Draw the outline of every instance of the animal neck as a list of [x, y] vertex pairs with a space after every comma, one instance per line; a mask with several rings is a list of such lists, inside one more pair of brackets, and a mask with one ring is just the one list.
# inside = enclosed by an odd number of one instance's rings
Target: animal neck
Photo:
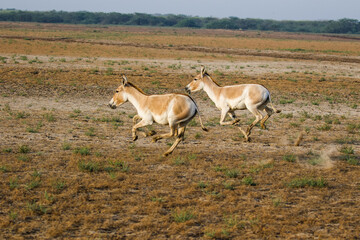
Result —
[[128, 99], [128, 100], [136, 109], [139, 112], [144, 103], [148, 97], [148, 96], [136, 87], [132, 85], [131, 85], [126, 88], [126, 91]]
[[213, 81], [209, 75], [205, 75], [204, 78], [204, 90], [212, 101], [215, 102], [216, 102], [220, 92], [221, 88], [217, 83]]

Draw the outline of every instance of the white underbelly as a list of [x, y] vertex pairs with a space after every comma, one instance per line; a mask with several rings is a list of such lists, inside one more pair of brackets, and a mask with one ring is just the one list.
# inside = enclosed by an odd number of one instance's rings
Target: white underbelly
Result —
[[230, 109], [235, 110], [239, 110], [246, 109], [246, 106], [244, 101], [234, 100], [232, 101], [228, 101], [227, 104], [230, 108]]
[[241, 102], [242, 103], [237, 103], [239, 104], [235, 105], [233, 109], [236, 110], [241, 110], [246, 109], [246, 107], [245, 103]]
[[166, 114], [162, 115], [153, 115], [153, 118], [156, 123], [164, 125], [164, 124], [168, 124], [168, 119], [166, 115]]

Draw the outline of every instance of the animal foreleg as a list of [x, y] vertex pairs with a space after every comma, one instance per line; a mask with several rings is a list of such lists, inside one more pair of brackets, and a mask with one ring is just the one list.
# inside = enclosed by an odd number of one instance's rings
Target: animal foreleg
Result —
[[[152, 130], [153, 131], [146, 131], [141, 129], [137, 129], [137, 131], [141, 132], [141, 133], [144, 137], [151, 136], [155, 135], [156, 133], [156, 132]], [[133, 118], [133, 126], [135, 126], [137, 122], [137, 120], [141, 120], [142, 119], [139, 115], [135, 115]]]
[[229, 111], [228, 114], [233, 121], [232, 123], [233, 125], [239, 122], [241, 120], [237, 118], [236, 117], [235, 112], [233, 111]]
[[[141, 120], [141, 117], [139, 115], [135, 115], [133, 118], [133, 126], [135, 126], [136, 125], [138, 120]], [[139, 131], [144, 135], [142, 136], [146, 137], [146, 133], [143, 131], [139, 129], [137, 130]], [[134, 142], [136, 140], [135, 138]]]
[[227, 113], [228, 115], [229, 109], [222, 109], [221, 114], [220, 121], [220, 125], [232, 125], [238, 122], [239, 121], [233, 120], [234, 121], [229, 121], [225, 122], [224, 120], [225, 120]]
[[138, 137], [136, 134], [136, 130], [139, 128], [149, 125], [153, 124], [151, 123], [153, 122], [149, 122], [142, 120], [140, 122], [134, 125], [132, 129], [132, 133], [133, 141], [136, 141]]
[[138, 122], [136, 121], [142, 118], [138, 115], [135, 115], [133, 118], [133, 125], [134, 125]]

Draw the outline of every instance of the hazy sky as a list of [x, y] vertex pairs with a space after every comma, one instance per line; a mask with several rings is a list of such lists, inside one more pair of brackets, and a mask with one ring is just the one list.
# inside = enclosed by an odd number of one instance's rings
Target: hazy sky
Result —
[[154, 14], [158, 13], [163, 14], [181, 14], [204, 17], [216, 17], [220, 18], [234, 16], [241, 18], [254, 18], [284, 20], [335, 20], [343, 18], [351, 18], [360, 20], [360, 0], [131, 0], [103, 0], [99, 1], [93, 0], [0, 0], [0, 9], [13, 8], [21, 10], [37, 10], [41, 11], [48, 10], [80, 11], [132, 13], [136, 12]]

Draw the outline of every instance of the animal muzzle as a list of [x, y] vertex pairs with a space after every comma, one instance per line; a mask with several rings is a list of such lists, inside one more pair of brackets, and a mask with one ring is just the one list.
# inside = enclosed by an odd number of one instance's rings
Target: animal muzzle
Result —
[[113, 109], [116, 109], [116, 104], [113, 104], [109, 103], [108, 106]]
[[186, 85], [185, 90], [188, 94], [191, 94], [191, 91]]

